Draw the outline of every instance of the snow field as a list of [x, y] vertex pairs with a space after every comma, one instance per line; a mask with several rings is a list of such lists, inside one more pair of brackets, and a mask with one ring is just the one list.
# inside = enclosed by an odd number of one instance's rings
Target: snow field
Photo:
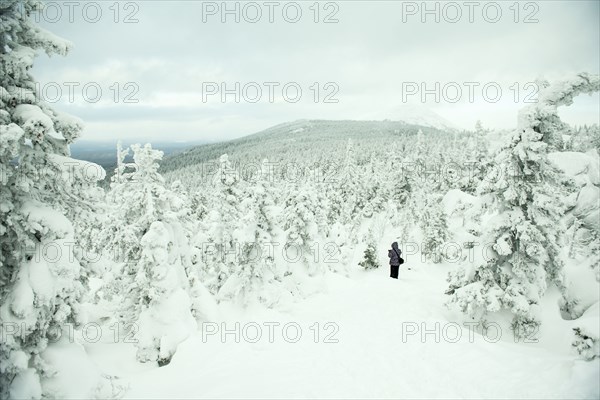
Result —
[[[213, 335], [198, 331], [180, 345], [170, 364], [160, 368], [136, 363], [134, 346], [119, 344], [88, 345], [88, 352], [106, 374], [119, 374], [130, 385], [125, 398], [308, 398], [312, 397], [355, 398], [597, 398], [600, 391], [597, 379], [600, 361], [586, 362], [576, 358], [564, 341], [568, 339], [569, 321], [548, 321], [561, 317], [546, 315], [536, 343], [516, 343], [507, 324], [497, 320], [501, 336], [497, 339], [497, 330], [490, 327], [487, 334], [464, 325], [465, 320], [442, 306], [447, 265], [419, 264], [409, 270], [403, 265], [398, 282], [389, 278], [387, 267], [368, 272], [354, 271], [351, 279], [327, 273], [327, 290], [290, 306], [289, 310], [271, 310], [255, 306], [244, 311], [228, 303], [220, 303], [219, 310], [223, 318], [210, 324], [211, 333], [216, 324], [220, 332]], [[296, 329], [289, 328], [287, 340], [281, 329], [287, 323], [297, 324], [302, 330], [301, 338], [293, 344]], [[262, 328], [262, 337], [255, 343], [244, 340], [244, 336], [253, 340], [256, 331], [249, 327], [257, 325]], [[270, 344], [267, 324], [274, 324], [272, 340]], [[240, 323], [238, 343], [235, 338], [235, 322]], [[315, 343], [315, 322], [319, 323], [319, 336]], [[323, 329], [328, 321], [338, 328]], [[223, 326], [230, 332], [221, 337]], [[461, 337], [456, 340], [459, 325]], [[246, 325], [246, 335], [241, 334]]]

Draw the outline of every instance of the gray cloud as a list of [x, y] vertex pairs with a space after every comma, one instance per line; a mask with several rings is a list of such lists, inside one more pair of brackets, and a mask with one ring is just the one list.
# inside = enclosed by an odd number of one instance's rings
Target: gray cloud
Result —
[[[514, 125], [516, 113], [528, 92], [524, 86], [538, 77], [557, 79], [566, 74], [580, 71], [599, 72], [599, 10], [597, 1], [554, 1], [536, 2], [538, 23], [521, 22], [535, 8], [526, 8], [527, 1], [520, 3], [519, 23], [514, 22], [513, 2], [499, 2], [503, 13], [498, 23], [486, 22], [480, 11], [486, 1], [475, 11], [473, 23], [468, 22], [465, 6], [460, 22], [435, 21], [430, 14], [426, 23], [421, 22], [420, 15], [410, 16], [403, 23], [403, 2], [367, 1], [334, 2], [339, 8], [335, 16], [340, 23], [313, 23], [312, 2], [301, 2], [303, 17], [297, 24], [287, 23], [276, 10], [274, 23], [268, 23], [264, 5], [262, 20], [254, 24], [243, 21], [222, 23], [218, 15], [202, 22], [203, 1], [134, 1], [127, 10], [121, 1], [117, 24], [111, 2], [100, 3], [103, 15], [96, 24], [85, 21], [78, 7], [70, 23], [63, 2], [57, 2], [64, 14], [56, 23], [42, 19], [43, 26], [74, 43], [75, 48], [65, 59], [38, 57], [33, 73], [42, 84], [68, 82], [95, 83], [102, 88], [102, 98], [96, 103], [85, 102], [81, 91], [75, 90], [75, 102], [66, 101], [66, 90], [56, 107], [87, 120], [86, 139], [187, 139], [222, 140], [250, 133], [284, 121], [307, 118], [354, 119], [395, 108], [403, 103], [402, 90], [406, 82], [426, 83], [429, 88], [451, 82], [498, 82], [504, 91], [498, 103], [486, 102], [478, 91], [474, 102], [468, 101], [466, 91], [457, 103], [428, 99], [424, 104], [458, 126], [470, 129], [479, 118], [489, 127], [508, 128]], [[302, 99], [294, 104], [285, 102], [278, 91], [275, 102], [262, 101], [254, 104], [229, 100], [223, 103], [214, 95], [208, 103], [202, 103], [202, 85], [206, 82], [249, 83], [247, 82], [298, 82], [303, 91]], [[574, 123], [590, 123], [598, 120], [598, 96], [577, 99], [576, 109], [564, 112], [565, 118]], [[338, 104], [315, 103], [310, 88], [315, 81], [320, 83], [320, 101], [327, 92], [322, 86], [328, 81], [339, 85]], [[135, 103], [124, 103], [124, 96], [132, 93], [123, 87], [128, 82], [136, 84]], [[124, 24], [123, 19], [134, 10], [138, 23]], [[520, 102], [516, 104], [510, 87], [516, 83], [519, 88]], [[319, 19], [333, 10], [322, 2]], [[409, 102], [420, 103], [420, 96], [411, 96]], [[120, 91], [115, 102], [115, 83]]]

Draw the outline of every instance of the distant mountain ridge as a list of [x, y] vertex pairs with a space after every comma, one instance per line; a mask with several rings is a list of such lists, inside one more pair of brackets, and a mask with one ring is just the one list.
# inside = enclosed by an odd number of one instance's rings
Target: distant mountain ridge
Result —
[[366, 115], [366, 119], [381, 120], [402, 121], [412, 125], [426, 126], [449, 131], [456, 131], [460, 130], [458, 127], [432, 110], [422, 105], [408, 104], [404, 104], [385, 111], [380, 111]]
[[258, 160], [265, 158], [272, 160], [293, 160], [302, 158], [302, 154], [318, 152], [326, 153], [328, 149], [344, 147], [350, 138], [357, 143], [367, 140], [371, 142], [379, 142], [381, 146], [387, 146], [395, 137], [417, 135], [420, 130], [423, 134], [443, 135], [452, 132], [448, 129], [442, 129], [430, 126], [410, 124], [403, 121], [327, 120], [297, 120], [290, 122], [283, 123], [253, 134], [229, 141], [202, 145], [191, 148], [165, 158], [161, 165], [161, 171], [167, 172], [217, 159], [223, 154], [229, 154], [233, 159]]

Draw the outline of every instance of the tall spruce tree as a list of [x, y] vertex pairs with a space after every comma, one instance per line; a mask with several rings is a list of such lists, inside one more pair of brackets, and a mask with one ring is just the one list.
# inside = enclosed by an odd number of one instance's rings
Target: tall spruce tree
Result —
[[48, 55], [66, 55], [72, 44], [33, 24], [30, 16], [42, 6], [40, 2], [29, 0], [3, 0], [0, 4], [0, 322], [4, 329], [12, 326], [17, 328], [12, 334], [3, 334], [0, 340], [0, 398], [33, 398], [62, 396], [47, 387], [46, 383], [57, 371], [54, 365], [43, 358], [45, 350], [62, 335], [67, 336], [68, 324], [79, 322], [78, 313], [83, 286], [81, 265], [74, 252], [75, 230], [70, 220], [85, 208], [81, 193], [83, 187], [93, 187], [87, 180], [86, 170], [90, 164], [71, 159], [68, 146], [78, 138], [83, 128], [81, 120], [51, 109], [40, 97], [30, 71], [38, 51], [42, 50]]
[[[177, 314], [184, 320], [191, 311], [194, 316], [203, 313], [197, 297], [202, 295], [201, 284], [192, 263], [192, 254], [186, 227], [187, 219], [191, 213], [184, 193], [177, 183], [173, 185], [175, 190], [165, 188], [164, 179], [158, 171], [159, 167], [158, 161], [162, 159], [163, 152], [153, 149], [149, 144], [130, 146], [133, 151], [133, 163], [124, 163], [128, 150], [118, 149], [118, 163], [110, 190], [107, 195], [108, 212], [98, 239], [99, 246], [104, 253], [112, 256], [118, 267], [113, 273], [114, 279], [105, 282], [105, 292], [109, 300], [113, 300], [119, 320], [130, 326], [132, 321], [145, 320], [149, 326], [160, 326], [148, 322], [152, 310], [161, 307], [175, 295], [179, 297]], [[160, 334], [148, 326], [141, 333], [146, 341], [141, 347], [137, 357], [143, 361], [155, 361], [160, 357], [170, 357], [173, 353], [161, 351], [160, 343], [153, 343]], [[194, 299], [185, 299], [186, 294]]]
[[573, 300], [568, 298], [563, 273], [563, 263], [559, 256], [558, 239], [562, 228], [557, 224], [566, 209], [565, 200], [569, 186], [561, 172], [549, 161], [547, 155], [548, 149], [556, 145], [556, 139], [560, 133], [556, 130], [564, 125], [557, 120], [557, 107], [571, 104], [576, 94], [598, 92], [599, 80], [597, 75], [580, 74], [571, 79], [552, 85], [543, 85], [537, 103], [523, 109], [519, 112], [518, 125], [509, 142], [505, 144], [496, 157], [496, 161], [502, 173], [498, 180], [484, 181], [481, 192], [489, 198], [495, 214], [489, 222], [486, 243], [492, 244], [488, 261], [467, 270], [463, 269], [449, 275], [450, 288], [447, 292], [451, 297], [449, 303], [457, 304], [462, 311], [473, 316], [508, 308], [514, 316], [512, 326], [516, 336], [525, 335], [540, 324], [538, 313], [540, 301], [546, 290], [548, 282], [556, 284], [563, 294], [562, 308], [567, 312], [574, 306]]

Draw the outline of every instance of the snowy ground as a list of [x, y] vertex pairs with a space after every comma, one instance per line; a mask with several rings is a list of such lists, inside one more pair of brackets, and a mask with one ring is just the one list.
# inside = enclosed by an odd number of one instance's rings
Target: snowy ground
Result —
[[[136, 363], [134, 346], [125, 344], [104, 344], [88, 345], [87, 350], [105, 373], [120, 376], [130, 385], [125, 398], [279, 398], [283, 397], [388, 398], [599, 398], [600, 359], [589, 362], [581, 361], [570, 350], [569, 322], [552, 315], [546, 316], [547, 331], [540, 331], [538, 343], [516, 343], [508, 328], [501, 326], [501, 336], [496, 343], [497, 330], [491, 326], [484, 337], [480, 331], [471, 333], [460, 317], [443, 307], [447, 265], [413, 265], [410, 271], [403, 265], [399, 281], [389, 279], [387, 268], [366, 272], [357, 270], [350, 279], [332, 274], [327, 276], [325, 292], [295, 303], [287, 310], [248, 309], [243, 314], [237, 306], [222, 304], [220, 310], [225, 319], [205, 329], [220, 329], [217, 334], [203, 336], [200, 332], [182, 343], [170, 364], [162, 367]], [[240, 322], [240, 339], [238, 344], [233, 332], [221, 339], [222, 321], [225, 328], [235, 331], [235, 323]], [[270, 344], [268, 322], [279, 322], [280, 326], [273, 326]], [[256, 337], [258, 324], [263, 334], [255, 343], [248, 342]], [[296, 343], [291, 343], [296, 336], [298, 325], [303, 332]], [[287, 323], [296, 323], [295, 328], [290, 324], [285, 337], [282, 327]], [[422, 337], [422, 328], [430, 329], [430, 333]]]

